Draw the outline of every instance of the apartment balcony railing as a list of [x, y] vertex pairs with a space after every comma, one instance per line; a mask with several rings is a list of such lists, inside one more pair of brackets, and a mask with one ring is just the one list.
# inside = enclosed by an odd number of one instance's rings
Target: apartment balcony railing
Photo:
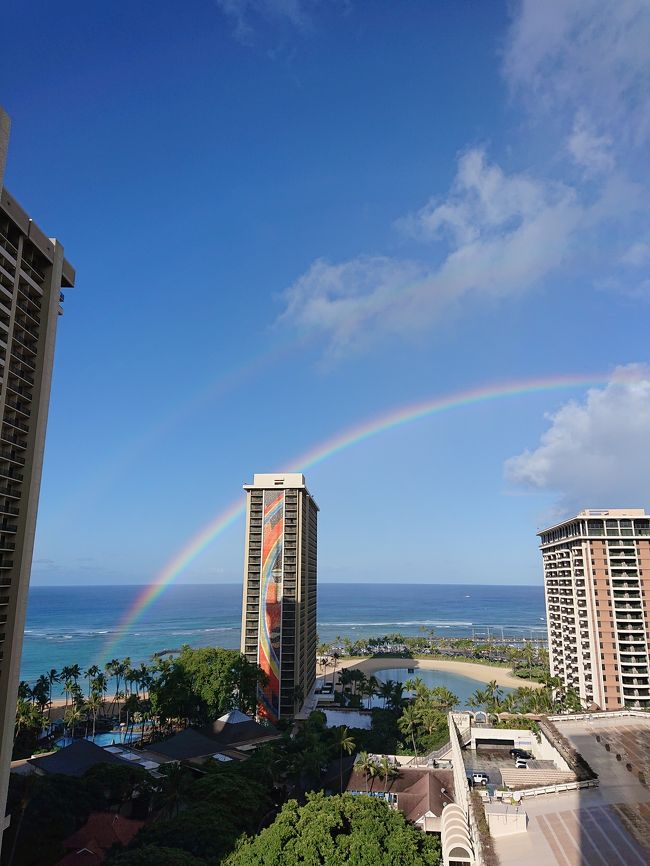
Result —
[[29, 428], [25, 425], [21, 423], [16, 419], [10, 419], [6, 417], [3, 420], [5, 424], [7, 424], [15, 429], [21, 430], [22, 432], [27, 433], [29, 432]]
[[14, 462], [21, 466], [25, 466], [25, 460], [19, 453], [12, 449], [0, 448], [0, 458]]
[[23, 271], [35, 282], [40, 285], [45, 281], [45, 276], [41, 271], [25, 260], [21, 258], [20, 266]]
[[16, 246], [12, 243], [4, 233], [0, 232], [0, 242], [7, 252], [11, 254], [14, 259], [18, 256], [18, 250]]

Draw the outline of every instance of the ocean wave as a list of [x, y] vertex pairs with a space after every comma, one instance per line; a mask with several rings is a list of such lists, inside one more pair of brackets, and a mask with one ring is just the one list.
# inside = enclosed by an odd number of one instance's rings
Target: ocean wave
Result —
[[345, 627], [354, 628], [370, 626], [467, 626], [471, 626], [475, 624], [469, 621], [441, 620], [416, 620], [414, 621], [397, 621], [347, 622], [327, 622], [319, 621], [318, 625], [324, 627]]
[[238, 631], [240, 627], [212, 627], [210, 628], [198, 628], [189, 630], [177, 631], [168, 632], [173, 636], [189, 636], [207, 633]]

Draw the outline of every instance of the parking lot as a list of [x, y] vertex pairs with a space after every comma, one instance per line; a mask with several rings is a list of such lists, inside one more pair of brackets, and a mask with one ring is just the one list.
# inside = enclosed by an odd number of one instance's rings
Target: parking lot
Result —
[[[514, 758], [509, 755], [509, 749], [495, 749], [484, 748], [477, 750], [464, 750], [463, 755], [467, 776], [476, 771], [487, 773], [490, 779], [488, 789], [503, 787], [503, 782], [501, 772], [502, 768], [512, 769], [515, 763]], [[554, 762], [547, 760], [542, 761], [530, 759], [527, 764], [530, 769], [556, 769]]]

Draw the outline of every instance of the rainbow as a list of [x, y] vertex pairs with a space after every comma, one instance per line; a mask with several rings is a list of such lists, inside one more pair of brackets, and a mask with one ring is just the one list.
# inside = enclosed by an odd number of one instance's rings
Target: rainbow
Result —
[[[316, 446], [295, 459], [283, 471], [304, 471], [317, 465], [333, 456], [374, 436], [433, 415], [490, 401], [561, 390], [601, 386], [611, 381], [630, 383], [644, 381], [644, 375], [639, 369], [631, 368], [617, 372], [614, 380], [608, 375], [577, 376], [568, 375], [488, 385], [427, 400], [395, 409], [354, 426]], [[126, 633], [183, 570], [245, 512], [245, 504], [239, 498], [220, 512], [181, 549], [164, 567], [135, 601], [118, 627], [116, 634], [104, 648], [102, 657], [110, 656], [118, 643]]]

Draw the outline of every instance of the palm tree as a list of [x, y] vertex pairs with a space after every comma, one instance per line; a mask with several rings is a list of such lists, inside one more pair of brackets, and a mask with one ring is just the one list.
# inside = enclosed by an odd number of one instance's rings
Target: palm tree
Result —
[[108, 681], [106, 675], [100, 671], [91, 682], [92, 691], [97, 693], [100, 697], [100, 712], [104, 714], [104, 706], [108, 689]]
[[14, 736], [14, 743], [15, 743], [21, 731], [27, 729], [31, 729], [40, 731], [44, 725], [45, 719], [41, 712], [32, 704], [28, 701], [18, 699], [17, 703]]
[[492, 680], [487, 685], [484, 693], [486, 695], [488, 707], [492, 712], [496, 711], [503, 696], [503, 691], [497, 684], [496, 680]]
[[415, 734], [418, 724], [418, 716], [415, 709], [411, 704], [410, 706], [405, 707], [398, 722], [398, 729], [404, 734], [411, 735], [416, 762], [418, 757], [415, 738]]
[[54, 682], [58, 682], [59, 678], [57, 671], [55, 669], [51, 669], [47, 675], [48, 680], [49, 684], [49, 696], [48, 719], [48, 723], [51, 718], [52, 694], [52, 687]]
[[488, 699], [486, 691], [482, 689], [478, 688], [472, 694], [468, 700], [468, 705], [473, 708], [478, 709], [486, 705]]
[[130, 716], [139, 711], [140, 707], [140, 700], [136, 694], [129, 694], [125, 699], [122, 709], [126, 710], [126, 730], [128, 734]]
[[535, 650], [531, 641], [526, 641], [524, 647], [522, 651], [522, 655], [523, 659], [527, 662], [529, 671], [529, 678], [532, 678], [532, 671], [533, 663], [535, 656]]
[[393, 693], [391, 696], [389, 703], [393, 709], [399, 709], [402, 705], [403, 699], [404, 687], [401, 682], [395, 682], [393, 686]]
[[100, 711], [103, 705], [103, 701], [100, 693], [96, 691], [92, 691], [86, 702], [85, 707], [86, 712], [91, 714], [93, 722], [92, 735], [93, 742], [94, 742], [96, 733], [96, 721], [98, 712]]
[[50, 684], [47, 676], [41, 675], [38, 679], [33, 688], [32, 693], [35, 704], [38, 706], [43, 714], [49, 702]]
[[386, 708], [387, 702], [391, 699], [393, 695], [393, 691], [395, 683], [391, 679], [379, 684], [378, 694], [383, 698], [384, 705], [383, 703], [384, 708]]
[[32, 690], [27, 681], [20, 681], [18, 688], [18, 695], [17, 693], [18, 700], [27, 701], [31, 701], [33, 698]]
[[335, 682], [336, 670], [338, 665], [338, 661], [340, 657], [339, 653], [335, 650], [331, 655], [333, 667], [332, 676], [332, 687], [334, 687]]
[[88, 682], [88, 697], [90, 697], [91, 691], [91, 680], [95, 677], [100, 673], [100, 668], [96, 665], [92, 665], [85, 671], [84, 676]]
[[379, 682], [375, 676], [371, 675], [367, 680], [364, 685], [364, 692], [368, 699], [368, 709], [372, 708], [371, 707], [371, 703], [373, 696], [377, 694], [379, 690]]
[[384, 793], [386, 796], [388, 783], [399, 776], [399, 770], [394, 766], [391, 763], [387, 755], [383, 755], [380, 762], [379, 771], [380, 778], [382, 778], [384, 782]]
[[373, 762], [368, 752], [364, 751], [358, 754], [355, 764], [355, 767], [364, 774], [366, 789], [366, 793], [368, 793], [368, 780]]
[[78, 704], [73, 704], [65, 711], [64, 720], [66, 726], [70, 732], [72, 739], [74, 739], [76, 725], [81, 721], [82, 715], [82, 710]]
[[449, 711], [460, 703], [459, 697], [452, 692], [448, 688], [440, 686], [431, 690], [433, 698], [442, 711]]
[[342, 784], [343, 780], [342, 761], [344, 750], [348, 756], [354, 751], [355, 743], [346, 726], [343, 726], [336, 729], [335, 738], [335, 744], [338, 748], [339, 752], [340, 788], [340, 793], [342, 793]]

